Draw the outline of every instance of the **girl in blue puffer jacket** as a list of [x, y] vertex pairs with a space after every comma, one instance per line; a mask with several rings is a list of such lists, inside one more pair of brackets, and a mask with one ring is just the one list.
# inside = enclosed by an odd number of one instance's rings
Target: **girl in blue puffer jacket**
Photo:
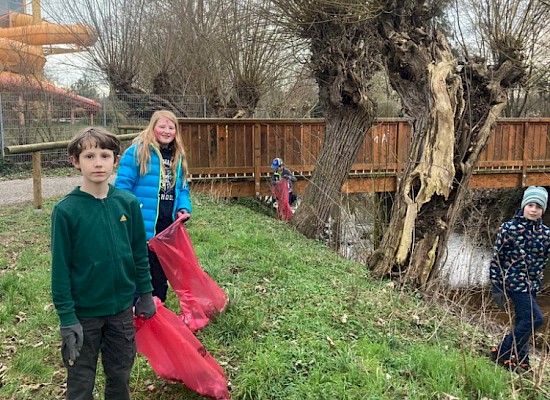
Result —
[[[147, 240], [166, 229], [170, 224], [184, 214], [190, 215], [192, 210], [187, 181], [187, 162], [179, 127], [176, 116], [172, 112], [164, 110], [154, 112], [146, 129], [140, 132], [132, 144], [125, 152], [121, 159], [115, 182], [115, 186], [133, 193], [138, 199], [144, 220]], [[164, 302], [166, 298], [168, 285], [166, 276], [155, 253], [149, 250], [149, 257], [154, 295]]]
[[490, 266], [489, 273], [492, 284], [493, 298], [500, 308], [504, 310], [508, 298], [514, 304], [515, 318], [513, 330], [503, 340], [499, 346], [494, 346], [491, 350], [492, 358], [509, 369], [519, 372], [531, 369], [529, 358], [529, 342], [534, 333], [542, 326], [544, 321], [542, 312], [537, 302], [537, 294], [543, 280], [543, 272], [548, 262], [550, 250], [550, 230], [542, 221], [542, 217], [547, 207], [548, 195], [546, 189], [542, 187], [532, 186], [525, 190], [520, 208], [512, 219], [501, 225], [494, 248], [494, 254]]

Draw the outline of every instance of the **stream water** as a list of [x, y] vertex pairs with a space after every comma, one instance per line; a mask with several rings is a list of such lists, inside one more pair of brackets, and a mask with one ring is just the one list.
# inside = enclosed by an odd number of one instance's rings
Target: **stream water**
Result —
[[[510, 318], [508, 314], [500, 311], [490, 300], [490, 281], [488, 275], [489, 264], [492, 257], [492, 249], [474, 243], [468, 235], [453, 233], [449, 239], [447, 248], [448, 250], [439, 275], [448, 286], [454, 297], [460, 299], [465, 305], [471, 309], [473, 314], [486, 314], [491, 318], [495, 318], [503, 324], [510, 324]], [[352, 216], [349, 226], [354, 227], [342, 233], [346, 246], [341, 248], [342, 256], [361, 262], [366, 262], [366, 257], [372, 250], [372, 239], [372, 224], [357, 224]], [[542, 335], [541, 343], [546, 343], [546, 347], [550, 345], [550, 284], [550, 276], [546, 276], [546, 289], [537, 295], [537, 301], [545, 316], [545, 325], [539, 331]], [[550, 268], [546, 268], [546, 275], [550, 275]]]

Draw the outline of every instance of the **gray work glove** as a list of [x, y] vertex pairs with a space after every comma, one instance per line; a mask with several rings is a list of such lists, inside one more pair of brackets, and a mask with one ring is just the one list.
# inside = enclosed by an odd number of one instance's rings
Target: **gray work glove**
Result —
[[134, 312], [137, 317], [143, 315], [146, 320], [154, 316], [156, 312], [156, 306], [151, 292], [148, 293], [144, 293], [140, 295], [135, 304], [135, 308]]
[[79, 357], [83, 344], [84, 335], [83, 334], [83, 329], [80, 323], [77, 323], [72, 325], [60, 327], [60, 334], [62, 338], [62, 344], [61, 351], [63, 360], [68, 364], [72, 366], [75, 360]]
[[493, 300], [501, 311], [505, 311], [506, 307], [506, 297], [504, 292], [502, 289], [495, 285], [493, 285], [492, 288], [492, 296]]

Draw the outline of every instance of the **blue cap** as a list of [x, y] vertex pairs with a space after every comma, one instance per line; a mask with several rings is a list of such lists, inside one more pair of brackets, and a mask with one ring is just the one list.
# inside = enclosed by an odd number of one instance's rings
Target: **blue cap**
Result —
[[276, 169], [280, 167], [283, 163], [283, 161], [279, 158], [274, 158], [271, 167], [272, 169]]
[[521, 204], [522, 209], [527, 205], [531, 203], [536, 203], [542, 207], [543, 211], [546, 211], [548, 198], [548, 194], [545, 188], [537, 186], [530, 186], [525, 190]]

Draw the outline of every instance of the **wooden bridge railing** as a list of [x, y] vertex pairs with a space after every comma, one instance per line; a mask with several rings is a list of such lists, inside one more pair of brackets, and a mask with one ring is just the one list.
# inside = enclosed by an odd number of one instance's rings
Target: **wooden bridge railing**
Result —
[[[298, 193], [303, 192], [319, 154], [325, 130], [324, 119], [303, 119], [295, 120], [273, 119], [181, 119], [180, 125], [185, 143], [193, 186], [197, 189], [212, 192], [229, 197], [264, 195], [270, 193], [269, 180], [271, 172], [270, 165], [273, 157], [281, 157], [287, 166], [294, 171], [299, 180], [295, 186]], [[533, 184], [550, 185], [550, 118], [526, 119], [500, 119], [478, 163], [470, 184], [470, 188], [519, 187]], [[405, 119], [378, 119], [366, 135], [343, 189], [348, 192], [396, 191], [398, 179], [406, 164], [411, 131], [410, 126]], [[121, 131], [125, 133], [140, 128], [120, 126]]]
[[[187, 153], [192, 189], [217, 194], [224, 197], [249, 197], [270, 194], [271, 161], [275, 157], [281, 157], [289, 168], [293, 170], [298, 178], [295, 187], [297, 193], [303, 193], [320, 152], [325, 130], [325, 119], [179, 119]], [[536, 184], [550, 187], [550, 118], [526, 119], [500, 119], [497, 124], [486, 148], [480, 158], [470, 184], [471, 188], [521, 187]], [[406, 163], [411, 132], [409, 124], [403, 119], [378, 119], [368, 132], [355, 160], [343, 189], [348, 192], [370, 192], [395, 191], [401, 174]], [[41, 207], [40, 172], [40, 151], [66, 147], [67, 141], [5, 147], [8, 154], [33, 152], [33, 176], [36, 209]], [[121, 139], [129, 140], [135, 137], [141, 126], [118, 126]]]

